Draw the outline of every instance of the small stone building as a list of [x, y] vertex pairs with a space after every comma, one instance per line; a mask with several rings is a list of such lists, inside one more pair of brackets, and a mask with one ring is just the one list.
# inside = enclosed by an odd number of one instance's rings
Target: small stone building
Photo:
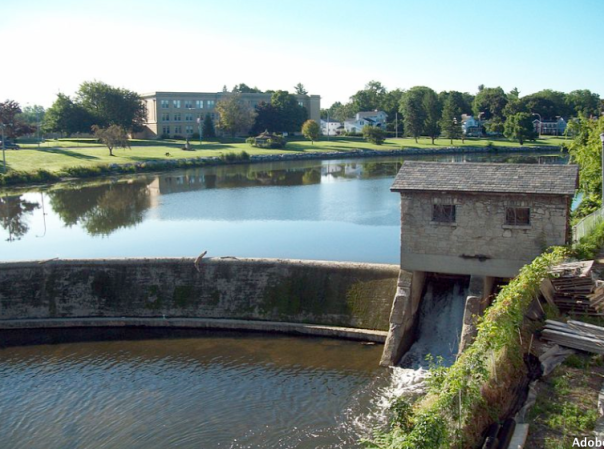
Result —
[[390, 190], [401, 195], [401, 266], [402, 270], [513, 278], [522, 266], [529, 263], [549, 246], [562, 245], [570, 241], [571, 228], [569, 222], [570, 207], [578, 183], [578, 167], [574, 165], [499, 164], [493, 163], [444, 163], [405, 161]]

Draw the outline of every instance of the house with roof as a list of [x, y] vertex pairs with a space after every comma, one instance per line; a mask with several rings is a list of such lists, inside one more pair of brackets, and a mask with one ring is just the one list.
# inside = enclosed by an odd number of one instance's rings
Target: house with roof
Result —
[[463, 134], [467, 137], [481, 137], [483, 134], [483, 123], [479, 120], [475, 119], [473, 116], [464, 114], [462, 116], [462, 130]]
[[530, 262], [548, 247], [567, 244], [571, 239], [570, 208], [578, 183], [578, 165], [555, 165], [476, 163], [444, 163], [405, 161], [390, 190], [399, 193], [401, 198], [401, 269], [406, 270], [509, 278], [514, 277], [522, 266]]
[[558, 117], [555, 119], [551, 119], [541, 120], [537, 119], [533, 121], [534, 131], [538, 133], [538, 135], [553, 135], [557, 136], [564, 135], [567, 125], [566, 121], [562, 117]]
[[373, 126], [381, 128], [385, 130], [387, 115], [384, 111], [367, 111], [365, 112], [358, 112], [353, 119], [351, 118], [344, 121], [344, 128], [347, 133], [361, 133], [364, 126]]
[[322, 135], [327, 136], [336, 136], [341, 134], [344, 129], [343, 123], [333, 119], [320, 119], [320, 126]]

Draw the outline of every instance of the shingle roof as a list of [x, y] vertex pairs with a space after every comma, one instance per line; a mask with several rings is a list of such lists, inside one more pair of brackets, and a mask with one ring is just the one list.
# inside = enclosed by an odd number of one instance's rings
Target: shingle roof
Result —
[[480, 163], [449, 163], [405, 161], [398, 173], [390, 191], [451, 191], [474, 192], [511, 193], [554, 194], [559, 195], [574, 195], [578, 180], [578, 165], [534, 164]]

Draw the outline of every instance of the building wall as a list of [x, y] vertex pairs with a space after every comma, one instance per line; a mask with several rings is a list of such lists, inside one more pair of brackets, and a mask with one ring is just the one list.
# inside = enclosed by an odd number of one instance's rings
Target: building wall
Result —
[[380, 330], [387, 330], [391, 304], [395, 293], [399, 271], [398, 266], [388, 265], [264, 259], [210, 259], [202, 259], [197, 270], [192, 259], [130, 259], [0, 263], [0, 320], [91, 317], [164, 317], [218, 318], [322, 324]]
[[[199, 127], [196, 121], [198, 117], [202, 119], [209, 113], [215, 121], [217, 119], [215, 104], [228, 93], [178, 92], [156, 92], [142, 95], [147, 107], [147, 119], [145, 132], [139, 133], [135, 137], [148, 138], [157, 138], [164, 134], [164, 127], [170, 127], [170, 136], [176, 135], [187, 136], [186, 127], [191, 125], [193, 132], [198, 132]], [[299, 102], [307, 109], [310, 118], [320, 123], [320, 95], [296, 95]], [[254, 107], [262, 102], [270, 102], [272, 93], [242, 93], [240, 97], [252, 107]], [[193, 121], [185, 121], [185, 114], [193, 115]], [[168, 101], [169, 108], [162, 107], [162, 100]], [[169, 114], [170, 121], [163, 120], [163, 114]], [[196, 101], [203, 101], [203, 107], [199, 108]], [[180, 120], [174, 120], [174, 114], [180, 114]], [[174, 106], [174, 100], [181, 102], [179, 107]], [[187, 107], [186, 102], [191, 102], [191, 108]], [[180, 126], [180, 132], [174, 130]]]
[[[568, 216], [570, 199], [564, 196], [471, 194], [455, 193], [401, 192], [401, 268], [406, 270], [503, 277], [514, 277], [522, 266], [530, 262], [549, 246], [566, 244], [569, 229]], [[505, 226], [506, 207], [530, 207], [530, 226]], [[432, 223], [433, 204], [456, 204], [456, 223]]]

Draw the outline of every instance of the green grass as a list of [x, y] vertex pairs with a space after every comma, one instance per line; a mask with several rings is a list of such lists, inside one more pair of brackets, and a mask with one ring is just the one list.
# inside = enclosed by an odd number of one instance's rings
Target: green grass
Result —
[[[414, 139], [409, 138], [389, 139], [382, 145], [371, 144], [358, 137], [337, 137], [329, 140], [323, 139], [312, 144], [310, 141], [298, 140], [289, 141], [285, 150], [275, 150], [255, 148], [238, 139], [233, 142], [206, 141], [202, 143], [191, 141], [191, 151], [182, 151], [185, 142], [181, 140], [131, 140], [131, 149], [115, 149], [113, 158], [109, 154], [108, 148], [94, 140], [85, 138], [49, 140], [41, 143], [39, 147], [37, 142], [33, 139], [19, 141], [20, 150], [6, 150], [7, 171], [31, 173], [41, 169], [55, 174], [76, 167], [92, 168], [96, 166], [112, 164], [124, 165], [149, 161], [163, 161], [202, 157], [224, 157], [229, 153], [247, 152], [250, 156], [267, 154], [329, 152], [345, 152], [361, 149], [377, 150], [385, 152], [408, 148], [421, 148], [442, 149], [450, 146], [449, 140], [437, 139], [433, 146], [429, 139], [422, 139], [416, 144]], [[460, 141], [454, 141], [454, 146], [463, 147], [487, 147], [490, 143], [493, 148], [508, 147], [519, 147], [517, 143], [504, 140], [467, 139], [463, 145]], [[560, 145], [564, 138], [546, 138], [524, 146], [528, 149], [533, 145]]]

